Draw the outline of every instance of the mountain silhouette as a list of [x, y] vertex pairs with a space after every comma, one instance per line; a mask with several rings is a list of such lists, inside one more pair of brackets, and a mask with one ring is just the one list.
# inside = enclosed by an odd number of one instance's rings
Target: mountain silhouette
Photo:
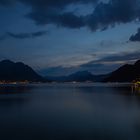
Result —
[[9, 60], [4, 60], [0, 62], [0, 80], [3, 81], [24, 81], [26, 80], [32, 82], [44, 81], [44, 79], [39, 75], [30, 67], [21, 62], [18, 62], [16, 63]]
[[84, 82], [88, 81], [95, 82], [131, 82], [136, 79], [140, 78], [140, 60], [138, 60], [134, 65], [126, 64], [122, 66], [116, 70], [110, 73], [102, 75], [95, 75], [87, 71], [80, 71], [67, 76], [55, 77], [51, 77], [49, 76], [45, 77], [53, 81], [60, 82], [74, 82], [72, 81], [79, 82]]
[[66, 78], [68, 78], [68, 81], [73, 81], [82, 82], [89, 81], [93, 81], [93, 76], [90, 72], [86, 71], [80, 71], [75, 73], [74, 73], [70, 75]]
[[103, 80], [105, 78], [106, 78], [107, 75], [94, 75], [88, 71], [79, 71], [77, 72], [67, 76], [63, 76], [57, 77], [46, 76], [46, 78], [52, 80], [52, 81], [61, 82], [74, 82], [72, 81], [79, 82], [88, 82], [86, 81], [93, 82], [99, 82]]
[[136, 79], [140, 78], [140, 60], [138, 60], [134, 65], [126, 64], [121, 67], [115, 71], [109, 74], [108, 78], [106, 78], [105, 77], [104, 82], [131, 82]]

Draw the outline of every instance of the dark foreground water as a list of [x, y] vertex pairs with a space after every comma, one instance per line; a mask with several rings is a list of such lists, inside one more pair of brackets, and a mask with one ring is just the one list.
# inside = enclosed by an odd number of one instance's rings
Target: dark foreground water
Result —
[[131, 92], [131, 88], [129, 85], [107, 84], [47, 84], [45, 85], [37, 85], [15, 86], [0, 86], [0, 140], [140, 140], [140, 97], [138, 92], [134, 93]]

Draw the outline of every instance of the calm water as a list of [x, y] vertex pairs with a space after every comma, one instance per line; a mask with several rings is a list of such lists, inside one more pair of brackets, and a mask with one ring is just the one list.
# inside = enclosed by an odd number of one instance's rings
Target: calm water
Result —
[[10, 86], [0, 86], [0, 140], [140, 140], [140, 97], [138, 92], [134, 93], [131, 92], [131, 87], [126, 84], [121, 85], [113, 84], [63, 84], [46, 84], [42, 85]]

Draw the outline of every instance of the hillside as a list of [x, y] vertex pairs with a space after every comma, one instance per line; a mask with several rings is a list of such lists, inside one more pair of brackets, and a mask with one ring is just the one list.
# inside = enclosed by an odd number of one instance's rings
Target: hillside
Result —
[[128, 64], [124, 65], [115, 71], [109, 74], [109, 77], [104, 79], [105, 82], [131, 82], [136, 79], [140, 78], [140, 60], [139, 60], [133, 65]]
[[0, 80], [3, 81], [25, 81], [25, 80], [33, 82], [42, 81], [44, 81], [44, 79], [39, 75], [30, 67], [29, 66], [24, 64], [25, 63], [18, 62], [16, 63], [9, 60], [4, 60], [0, 62]]

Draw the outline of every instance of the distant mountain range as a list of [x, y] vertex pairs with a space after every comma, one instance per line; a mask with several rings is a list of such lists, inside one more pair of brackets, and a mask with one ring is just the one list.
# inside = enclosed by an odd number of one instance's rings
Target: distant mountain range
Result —
[[44, 78], [37, 74], [32, 68], [27, 65], [26, 65], [23, 63], [19, 62], [15, 63], [9, 60], [4, 60], [0, 62], [0, 81], [24, 81], [26, 80], [32, 82], [46, 81], [48, 80], [44, 80]]
[[75, 81], [76, 82], [88, 82], [86, 81], [95, 82], [131, 82], [136, 79], [139, 78], [140, 78], [140, 60], [139, 60], [133, 65], [127, 64], [112, 72], [104, 75], [94, 75], [91, 73], [87, 71], [80, 71], [67, 76], [57, 77], [52, 77], [48, 76], [45, 78], [49, 79], [53, 81], [60, 82], [71, 82]]
[[26, 80], [30, 82], [47, 82], [51, 81], [62, 82], [74, 82], [72, 81], [79, 82], [130, 82], [138, 78], [140, 78], [140, 60], [139, 60], [133, 65], [127, 64], [122, 66], [118, 69], [110, 73], [103, 75], [94, 75], [91, 73], [87, 71], [80, 71], [67, 76], [55, 77], [48, 76], [44, 77], [41, 76], [35, 72], [32, 68], [27, 65], [23, 64], [25, 63], [18, 62], [16, 63], [9, 60], [4, 60], [0, 62], [0, 81], [24, 81]]
[[67, 76], [53, 77], [48, 76], [45, 78], [52, 80], [52, 81], [61, 82], [75, 82], [73, 81], [78, 82], [99, 82], [108, 77], [106, 76], [108, 75], [94, 75], [87, 71], [81, 71], [77, 72]]

